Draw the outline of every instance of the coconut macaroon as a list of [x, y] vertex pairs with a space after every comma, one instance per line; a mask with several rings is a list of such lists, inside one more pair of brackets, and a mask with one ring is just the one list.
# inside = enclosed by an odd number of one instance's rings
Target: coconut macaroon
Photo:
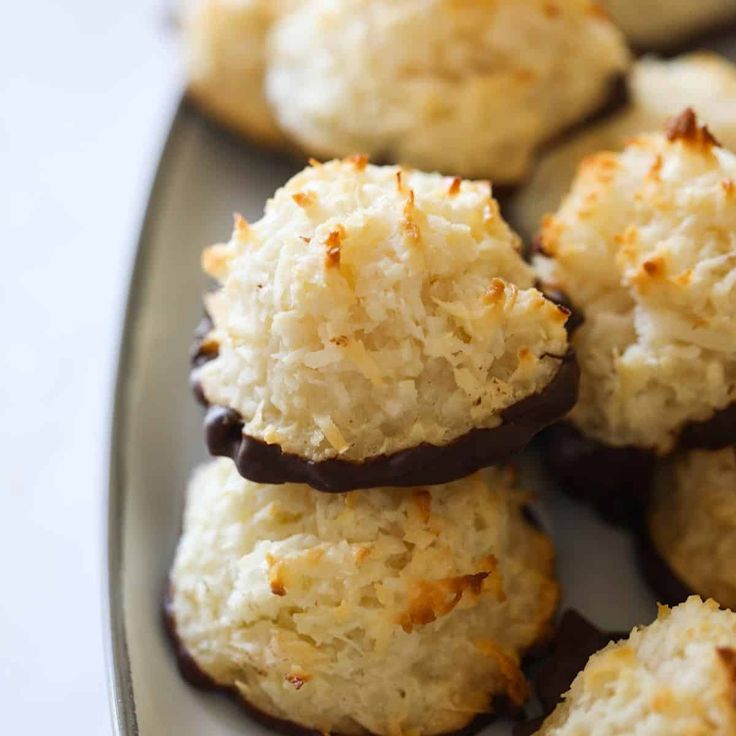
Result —
[[183, 0], [180, 16], [188, 79], [188, 95], [205, 112], [235, 132], [268, 146], [282, 146], [287, 144], [276, 123], [264, 93], [264, 77], [267, 37], [274, 22], [294, 0]]
[[591, 657], [560, 704], [539, 730], [539, 736], [580, 736], [591, 734], [602, 736], [728, 736], [736, 732], [736, 614], [728, 610], [719, 610], [717, 602], [691, 597], [684, 603], [672, 609], [660, 607], [657, 620], [648, 626], [633, 630], [628, 639], [611, 644]]
[[640, 49], [672, 49], [703, 33], [722, 30], [723, 26], [736, 23], [736, 4], [731, 0], [643, 0], [602, 0], [603, 4], [609, 11], [634, 46]]
[[528, 170], [536, 147], [597, 110], [611, 97], [612, 83], [628, 65], [628, 54], [621, 34], [597, 4], [587, 0], [498, 0], [480, 3], [475, 0], [307, 0], [273, 27], [266, 78], [267, 94], [279, 123], [307, 152], [321, 157], [344, 156], [360, 149], [382, 160], [471, 177], [489, 177], [496, 183], [515, 184]]
[[569, 314], [533, 288], [534, 273], [519, 255], [519, 241], [501, 217], [488, 183], [465, 181], [393, 167], [375, 167], [359, 157], [310, 167], [291, 179], [267, 204], [263, 218], [250, 226], [238, 217], [232, 241], [205, 251], [204, 268], [221, 283], [206, 303], [215, 328], [203, 339], [207, 360], [194, 370], [206, 402], [216, 407], [208, 414], [208, 441], [212, 453], [233, 456], [245, 477], [262, 482], [302, 481], [322, 490], [341, 491], [362, 487], [446, 482], [507, 458], [544, 426], [565, 414], [576, 400], [577, 368], [569, 356], [565, 323]]
[[736, 608], [736, 479], [736, 448], [732, 446], [716, 452], [694, 451], [681, 455], [663, 472], [656, 485], [649, 511], [648, 523], [651, 542], [657, 554], [675, 576], [689, 591], [714, 598], [727, 607]]
[[[647, 57], [636, 62], [627, 80], [628, 102], [623, 109], [565, 139], [542, 155], [529, 180], [510, 202], [509, 215], [512, 223], [526, 237], [531, 237], [539, 228], [544, 215], [556, 211], [574, 178], [577, 167], [586, 155], [603, 150], [621, 150], [631, 137], [659, 129], [670, 118], [688, 107], [694, 108], [725, 147], [736, 150], [736, 66], [721, 56], [710, 53], [700, 52], [665, 61]], [[697, 3], [689, 3], [688, 7], [700, 7]], [[645, 17], [638, 2], [640, 17]]]
[[736, 399], [736, 155], [720, 147], [707, 128], [698, 126], [694, 112], [688, 110], [668, 124], [667, 133], [647, 135], [633, 140], [620, 154], [604, 152], [589, 156], [582, 164], [572, 189], [557, 213], [545, 220], [539, 240], [540, 255], [534, 262], [543, 282], [565, 293], [585, 319], [572, 338], [581, 370], [580, 398], [569, 419], [585, 436], [609, 446], [642, 448], [664, 456], [680, 441], [692, 446], [724, 447], [736, 436], [736, 412], [727, 409]]
[[480, 714], [491, 712], [498, 698], [517, 708], [527, 697], [529, 687], [519, 667], [523, 652], [547, 637], [559, 590], [553, 576], [553, 549], [548, 538], [525, 520], [522, 509], [529, 495], [513, 489], [510, 472], [498, 470], [457, 481], [446, 488], [378, 489], [335, 495], [319, 493], [304, 485], [268, 486], [241, 479], [230, 460], [218, 459], [198, 469], [191, 484], [182, 536], [170, 578], [169, 623], [190, 676], [195, 663], [199, 680], [234, 691], [261, 714], [327, 734], [441, 734], [462, 728]]

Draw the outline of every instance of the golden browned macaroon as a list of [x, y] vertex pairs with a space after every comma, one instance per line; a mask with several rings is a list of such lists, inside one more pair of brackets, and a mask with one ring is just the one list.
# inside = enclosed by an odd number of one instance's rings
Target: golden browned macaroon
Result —
[[736, 447], [732, 446], [718, 451], [693, 451], [679, 456], [660, 473], [649, 511], [648, 524], [651, 542], [660, 559], [664, 561], [674, 576], [688, 589], [703, 596], [713, 597], [725, 606], [736, 608], [736, 486]]
[[516, 183], [528, 170], [539, 145], [605, 106], [630, 60], [623, 36], [598, 5], [589, 0], [345, 0], [189, 0], [183, 23], [191, 96], [214, 118], [258, 141], [301, 148], [306, 154], [326, 158], [363, 151], [384, 162], [405, 164], [454, 175], [491, 178], [497, 183]]
[[535, 266], [543, 282], [564, 292], [585, 321], [574, 333], [573, 342], [581, 368], [580, 398], [569, 419], [583, 435], [605, 445], [620, 448], [634, 447], [664, 456], [678, 444], [720, 448], [733, 442], [736, 434], [736, 268], [736, 155], [720, 146], [708, 129], [699, 125], [691, 109], [671, 121], [664, 132], [636, 137], [620, 153], [602, 152], [585, 158], [570, 192], [557, 212], [544, 221]]
[[447, 487], [375, 489], [338, 495], [319, 493], [304, 485], [269, 486], [243, 480], [229, 460], [219, 459], [197, 470], [190, 488], [182, 536], [171, 573], [170, 624], [188, 677], [232, 691], [264, 715], [323, 733], [428, 736], [456, 731], [480, 715], [493, 713], [497, 699], [517, 709], [527, 698], [529, 688], [519, 665], [524, 652], [548, 635], [559, 591], [553, 575], [553, 548], [548, 538], [525, 520], [522, 508], [529, 496], [513, 487], [513, 477], [502, 469], [460, 480]]
[[660, 49], [667, 50], [679, 47], [701, 34], [720, 31], [725, 27], [736, 26], [736, 3], [732, 0], [602, 0], [604, 5], [622, 29], [631, 43], [639, 49]]
[[531, 176], [511, 201], [508, 212], [511, 222], [525, 237], [530, 238], [538, 231], [544, 215], [556, 211], [574, 178], [579, 162], [586, 156], [599, 150], [621, 150], [631, 137], [660, 129], [667, 119], [688, 107], [694, 108], [724, 146], [736, 151], [736, 65], [714, 53], [699, 52], [667, 60], [646, 57], [637, 61], [632, 68], [628, 80], [629, 101], [622, 110], [566, 139], [542, 154]]
[[188, 94], [203, 111], [237, 133], [264, 145], [280, 147], [287, 145], [285, 138], [278, 128], [263, 89], [267, 38], [273, 23], [296, 0], [183, 0], [180, 15], [188, 81]]
[[232, 456], [245, 477], [262, 482], [305, 482], [320, 490], [343, 491], [373, 486], [442, 483], [502, 461], [525, 445], [537, 431], [566, 413], [575, 401], [578, 371], [568, 352], [567, 313], [534, 287], [534, 273], [519, 254], [519, 240], [502, 219], [488, 182], [473, 182], [394, 167], [369, 165], [364, 156], [309, 167], [294, 177], [268, 201], [263, 218], [250, 225], [239, 219], [230, 242], [205, 251], [204, 267], [220, 284], [206, 302], [214, 327], [204, 342], [207, 361], [196, 360], [195, 379], [207, 404], [212, 406], [207, 419], [209, 448], [215, 454]]
[[729, 610], [720, 610], [716, 601], [691, 597], [684, 603], [672, 609], [660, 607], [657, 620], [648, 626], [634, 629], [629, 638], [609, 645], [591, 657], [556, 710], [547, 718], [538, 732], [538, 736], [693, 736], [732, 736], [736, 731], [736, 702], [734, 698], [736, 683], [736, 614]]
[[614, 82], [627, 67], [628, 55], [622, 36], [599, 6], [589, 0], [428, 0], [306, 0], [274, 26], [266, 74], [267, 94], [279, 123], [308, 153], [326, 158], [364, 151], [375, 158], [468, 177], [488, 177], [496, 184], [514, 184], [528, 171], [537, 146], [599, 109], [609, 100]]

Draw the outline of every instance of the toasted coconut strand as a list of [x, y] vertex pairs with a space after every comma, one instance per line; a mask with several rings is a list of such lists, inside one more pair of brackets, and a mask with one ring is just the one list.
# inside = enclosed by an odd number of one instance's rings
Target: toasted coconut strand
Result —
[[699, 126], [695, 112], [692, 108], [688, 108], [679, 115], [671, 119], [666, 126], [666, 132], [667, 138], [670, 142], [681, 141], [686, 144], [693, 145], [704, 149], [708, 149], [714, 146], [720, 147], [720, 144], [708, 129], [707, 126]]

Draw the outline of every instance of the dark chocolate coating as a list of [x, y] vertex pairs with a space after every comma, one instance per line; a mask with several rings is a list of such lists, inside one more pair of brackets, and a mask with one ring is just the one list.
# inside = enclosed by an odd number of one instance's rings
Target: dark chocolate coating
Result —
[[209, 315], [205, 314], [195, 330], [192, 344], [190, 348], [190, 386], [198, 402], [204, 406], [208, 405], [207, 399], [204, 395], [198, 373], [199, 367], [218, 356], [219, 350], [212, 344], [206, 342], [206, 338], [213, 328], [213, 323]]
[[[242, 476], [255, 482], [277, 484], [288, 482], [305, 483], [318, 490], [326, 492], [344, 492], [356, 489], [389, 486], [437, 485], [467, 476], [484, 467], [503, 462], [522, 449], [543, 428], [566, 414], [573, 406], [577, 398], [579, 371], [573, 352], [561, 357], [557, 374], [540, 393], [527, 397], [503, 411], [501, 425], [490, 429], [474, 429], [444, 446], [424, 444], [387, 455], [377, 455], [358, 462], [336, 458], [316, 461], [282, 451], [280, 447], [244, 434], [242, 417], [235, 410], [215, 405], [209, 406], [205, 419], [205, 432], [208, 449], [212, 455], [232, 458]], [[214, 350], [203, 351], [204, 340], [212, 326], [207, 316], [197, 330], [192, 351], [192, 384], [198, 400], [204, 400], [197, 374], [202, 363], [217, 356]]]
[[[272, 716], [251, 705], [235, 687], [219, 685], [201, 669], [186, 648], [178, 635], [172, 605], [172, 593], [170, 584], [165, 591], [162, 609], [162, 616], [165, 633], [174, 651], [179, 671], [183, 679], [194, 687], [205, 691], [218, 692], [232, 699], [253, 719], [270, 729], [288, 736], [324, 736], [323, 732], [304, 727], [294, 722]], [[499, 717], [521, 718], [523, 714], [520, 708], [515, 706], [505, 697], [496, 696], [491, 701], [488, 712], [477, 713], [467, 725], [441, 736], [473, 736]], [[331, 732], [333, 736], [341, 736], [336, 732]]]
[[698, 449], [717, 450], [722, 449], [736, 442], [736, 401], [728, 405], [714, 414], [710, 419], [700, 422], [692, 422], [685, 426], [679, 438], [679, 449]]
[[566, 610], [562, 617], [552, 644], [552, 653], [539, 670], [536, 680], [536, 688], [545, 715], [518, 724], [514, 729], [513, 736], [530, 736], [538, 731], [545, 719], [557, 706], [579, 672], [583, 670], [590, 656], [605, 647], [610, 641], [626, 638], [628, 633], [604, 633], [575, 610]]
[[736, 31], [736, 8], [733, 19], [717, 22], [708, 27], [683, 35], [679, 39], [651, 47], [634, 45], [632, 50], [640, 57], [654, 52], [658, 55], [666, 58], [675, 57], [721, 41]]
[[171, 586], [166, 587], [161, 610], [164, 629], [170, 642], [174, 649], [177, 663], [182, 678], [194, 687], [205, 690], [216, 690], [220, 688], [210, 676], [204, 673], [183, 644], [177, 633], [173, 606]]
[[[637, 527], [640, 523], [650, 494], [657, 457], [653, 450], [631, 446], [615, 448], [585, 436], [569, 422], [562, 422], [546, 429], [540, 437], [545, 467], [561, 488], [571, 496], [591, 503], [605, 521], [610, 523]], [[719, 450], [731, 445], [736, 438], [736, 402], [715, 413], [708, 421], [686, 424], [680, 435], [677, 450], [681, 451], [700, 448], [711, 450]]]
[[619, 448], [608, 446], [584, 436], [571, 424], [563, 422], [546, 429], [540, 439], [546, 468], [563, 490], [573, 497], [590, 502], [603, 518], [610, 523], [630, 525], [639, 522], [650, 491], [655, 467], [656, 457], [653, 452], [633, 447]]
[[552, 645], [552, 654], [541, 667], [536, 679], [537, 691], [545, 713], [551, 713], [561, 700], [564, 693], [568, 691], [577, 674], [585, 667], [590, 656], [605, 647], [610, 641], [628, 637], [627, 633], [617, 633], [603, 632], [575, 610], [566, 610], [562, 617]]
[[642, 529], [637, 536], [636, 552], [641, 572], [645, 580], [660, 602], [672, 606], [679, 604], [695, 593], [677, 575], [660, 555], [654, 546], [646, 530]]
[[534, 736], [544, 723], [545, 717], [541, 715], [540, 717], [529, 719], [515, 724], [512, 731], [512, 736]]

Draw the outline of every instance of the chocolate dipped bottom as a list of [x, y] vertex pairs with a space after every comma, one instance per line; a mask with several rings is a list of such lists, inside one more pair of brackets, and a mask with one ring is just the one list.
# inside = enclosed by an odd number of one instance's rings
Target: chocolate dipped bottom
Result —
[[628, 634], [619, 632], [611, 633], [603, 632], [577, 611], [570, 609], [563, 614], [558, 629], [552, 642], [551, 653], [541, 666], [535, 679], [536, 690], [543, 710], [543, 715], [519, 723], [514, 727], [513, 736], [533, 736], [560, 702], [575, 678], [584, 668], [589, 658], [613, 640], [625, 638]]
[[[590, 503], [605, 520], [611, 523], [637, 526], [648, 500], [658, 456], [646, 448], [610, 446], [585, 436], [569, 422], [562, 422], [546, 429], [540, 437], [545, 467], [562, 489], [573, 497]], [[683, 428], [675, 451], [695, 449], [719, 450], [731, 445], [736, 437], [736, 402], [714, 413], [708, 421], [690, 423]]]
[[697, 593], [684, 583], [679, 577], [659, 554], [645, 530], [641, 529], [637, 535], [636, 549], [639, 566], [643, 577], [657, 598], [659, 602], [673, 606], [685, 601], [691, 595]]
[[205, 421], [206, 443], [212, 455], [232, 458], [242, 476], [256, 482], [272, 484], [305, 483], [319, 491], [337, 493], [382, 486], [436, 485], [469, 475], [484, 467], [502, 463], [524, 448], [538, 432], [564, 415], [573, 407], [577, 398], [579, 370], [572, 351], [560, 358], [560, 365], [556, 375], [542, 392], [525, 398], [502, 412], [502, 423], [499, 427], [475, 429], [442, 447], [425, 443], [394, 453], [374, 456], [359, 462], [337, 459], [315, 461], [284, 451], [278, 446], [244, 434], [242, 415], [230, 408], [208, 404], [197, 377], [198, 368], [204, 363], [217, 357], [216, 346], [206, 339], [212, 322], [206, 317], [197, 329], [191, 355], [192, 361], [191, 384], [198, 400], [208, 406]]
[[[235, 687], [220, 685], [201, 669], [184, 645], [178, 634], [171, 601], [172, 597], [170, 585], [166, 589], [161, 610], [164, 631], [173, 651], [181, 677], [191, 686], [206, 692], [217, 693], [230, 699], [243, 709], [248, 716], [267, 728], [287, 736], [324, 736], [323, 732], [268, 714], [249, 703]], [[514, 705], [508, 697], [495, 696], [489, 705], [488, 712], [479, 713], [464, 727], [440, 736], [472, 736], [496, 720], [502, 718], [510, 718], [519, 719], [523, 717], [523, 710]], [[541, 657], [547, 650], [547, 642], [540, 642], [529, 651], [525, 660], [525, 664]], [[337, 732], [332, 736], [343, 736]], [[365, 736], [373, 736], [367, 732]]]
[[609, 446], [587, 437], [567, 421], [546, 429], [540, 438], [545, 467], [561, 489], [574, 498], [590, 503], [604, 520], [614, 524], [637, 525], [642, 516], [654, 475], [656, 457], [652, 451], [631, 447], [620, 448]]
[[692, 422], [684, 427], [680, 436], [678, 446], [680, 450], [704, 449], [709, 450], [717, 450], [722, 449], [736, 442], [736, 400], [715, 413], [710, 419], [700, 422]]
[[[545, 468], [561, 488], [572, 497], [590, 503], [603, 519], [611, 523], [639, 528], [650, 493], [657, 461], [657, 454], [648, 448], [611, 446], [586, 436], [569, 421], [562, 421], [547, 428], [539, 435]], [[708, 420], [688, 423], [680, 433], [675, 452], [697, 449], [720, 450], [732, 444], [736, 435], [736, 401], [715, 412]], [[547, 297], [570, 312], [567, 327], [570, 336], [585, 322], [584, 313], [562, 292], [539, 285]], [[665, 585], [665, 590], [678, 591], [687, 590], [676, 579]], [[677, 603], [687, 598], [679, 592], [672, 598], [666, 598], [667, 602]]]
[[645, 56], [654, 52], [659, 56], [666, 58], [671, 58], [698, 49], [710, 47], [718, 44], [729, 38], [736, 30], [736, 9], [733, 19], [722, 22], [715, 22], [708, 26], [683, 35], [675, 40], [661, 44], [649, 45], [638, 43], [632, 43], [632, 51], [638, 56]]

